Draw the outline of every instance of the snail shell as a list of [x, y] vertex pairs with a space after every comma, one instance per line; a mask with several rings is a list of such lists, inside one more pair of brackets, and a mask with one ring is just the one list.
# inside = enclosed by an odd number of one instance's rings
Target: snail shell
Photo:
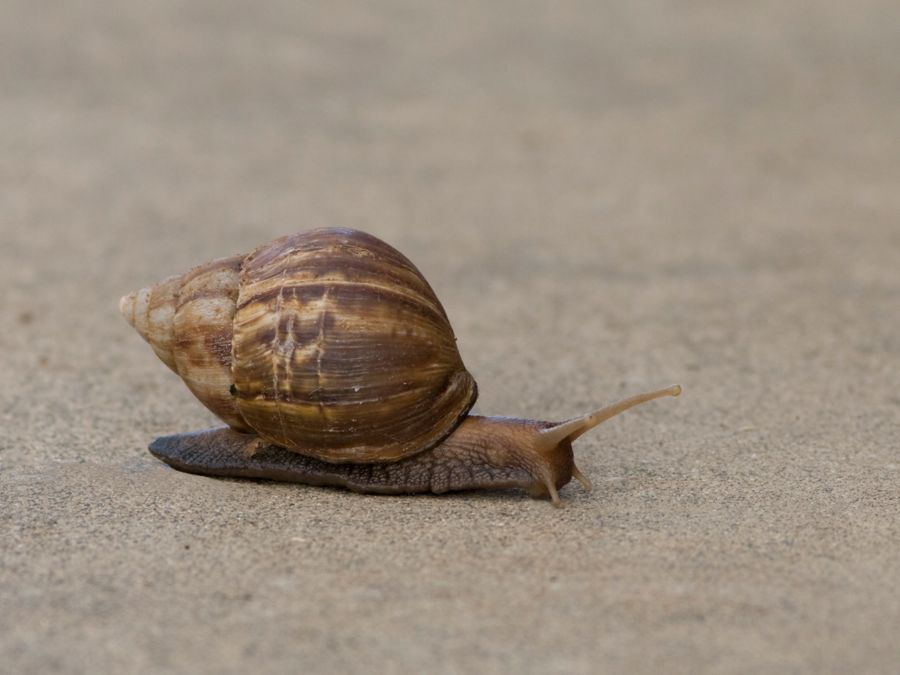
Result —
[[466, 415], [477, 397], [476, 383], [462, 362], [448, 318], [433, 290], [415, 266], [397, 250], [369, 234], [347, 229], [320, 229], [282, 237], [247, 254], [219, 259], [124, 297], [119, 305], [123, 315], [205, 406], [237, 432], [257, 434], [271, 443], [328, 462], [392, 462], [434, 447], [450, 434]]

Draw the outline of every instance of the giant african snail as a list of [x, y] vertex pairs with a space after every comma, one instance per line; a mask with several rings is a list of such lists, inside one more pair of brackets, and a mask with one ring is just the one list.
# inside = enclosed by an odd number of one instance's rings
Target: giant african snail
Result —
[[193, 394], [228, 426], [158, 438], [149, 446], [152, 453], [176, 469], [206, 475], [255, 477], [343, 487], [362, 492], [394, 494], [485, 488], [523, 487], [532, 497], [549, 497], [559, 506], [558, 490], [574, 477], [589, 489], [590, 483], [574, 465], [572, 442], [590, 428], [642, 402], [681, 392], [677, 385], [629, 398], [597, 411], [559, 423], [467, 415], [478, 394], [474, 380], [463, 365], [447, 315], [428, 283], [406, 257], [374, 236], [350, 229], [320, 229], [276, 239], [249, 253], [216, 260], [121, 298], [120, 311], [166, 365], [179, 375]]

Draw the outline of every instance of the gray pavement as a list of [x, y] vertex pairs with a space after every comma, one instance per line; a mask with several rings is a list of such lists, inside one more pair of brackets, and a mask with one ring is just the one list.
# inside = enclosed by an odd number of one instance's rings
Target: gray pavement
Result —
[[[897, 2], [346, 2], [9, 2], [0, 23], [0, 663], [4, 672], [435, 673], [897, 673], [900, 661], [900, 15]], [[372, 497], [309, 487], [205, 478], [173, 472], [146, 453], [156, 435], [211, 426], [215, 422], [116, 313], [120, 295], [204, 260], [245, 250], [284, 233], [317, 226], [353, 226], [381, 236], [415, 261], [441, 297], [481, 393], [476, 412], [562, 419], [631, 393], [680, 381], [686, 393], [629, 412], [579, 440], [575, 451], [597, 489], [566, 486], [561, 511], [515, 491], [436, 497]]]

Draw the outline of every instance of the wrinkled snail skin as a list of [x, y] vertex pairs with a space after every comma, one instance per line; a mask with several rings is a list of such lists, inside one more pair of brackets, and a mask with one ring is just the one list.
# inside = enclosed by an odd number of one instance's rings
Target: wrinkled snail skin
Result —
[[[176, 469], [206, 475], [267, 479], [346, 488], [358, 492], [380, 494], [444, 493], [450, 491], [478, 489], [523, 488], [534, 497], [550, 497], [549, 484], [557, 491], [571, 480], [574, 464], [571, 444], [566, 442], [544, 457], [526, 452], [534, 446], [520, 442], [550, 424], [526, 420], [469, 416], [460, 425], [455, 432], [436, 447], [397, 462], [358, 464], [331, 464], [261, 441], [256, 436], [237, 433], [226, 427], [158, 438], [149, 447], [154, 455]], [[501, 424], [509, 432], [498, 437], [497, 430]]]
[[345, 229], [322, 229], [286, 236], [261, 246], [249, 254], [215, 260], [121, 298], [120, 311], [170, 369], [180, 376], [192, 393], [229, 427], [161, 437], [151, 443], [151, 453], [178, 470], [205, 475], [261, 478], [347, 488], [361, 493], [400, 494], [490, 488], [522, 488], [533, 497], [560, 502], [558, 491], [574, 477], [589, 489], [590, 483], [575, 466], [571, 443], [590, 428], [634, 406], [664, 396], [680, 395], [679, 385], [630, 397], [595, 412], [561, 422], [467, 415], [477, 396], [476, 382], [464, 367], [448, 317], [427, 281], [408, 259], [385, 243], [366, 233]]
[[383, 463], [329, 463], [263, 441], [256, 435], [239, 433], [226, 427], [160, 437], [150, 444], [151, 453], [174, 468], [185, 472], [212, 476], [266, 479], [345, 488], [358, 492], [380, 494], [444, 493], [450, 491], [478, 489], [523, 488], [533, 498], [550, 498], [555, 506], [561, 506], [558, 491], [574, 477], [589, 491], [592, 483], [575, 466], [572, 444], [583, 433], [632, 407], [660, 397], [681, 395], [681, 386], [673, 386], [624, 399], [595, 412], [558, 423], [514, 418], [467, 416], [452, 434], [435, 447], [399, 461]]

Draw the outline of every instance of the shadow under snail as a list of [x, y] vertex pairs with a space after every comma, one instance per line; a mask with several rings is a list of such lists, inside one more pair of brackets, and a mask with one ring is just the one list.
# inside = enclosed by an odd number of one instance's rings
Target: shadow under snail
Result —
[[490, 488], [524, 488], [530, 496], [560, 502], [558, 491], [574, 477], [590, 490], [590, 482], [575, 466], [571, 443], [586, 431], [637, 404], [682, 391], [678, 385], [628, 398], [591, 413], [560, 422], [468, 415], [477, 395], [476, 383], [463, 364], [446, 313], [425, 278], [405, 256], [372, 235], [349, 229], [320, 229], [279, 238], [248, 254], [218, 259], [121, 298], [120, 311], [166, 365], [181, 377], [192, 393], [228, 426], [160, 437], [150, 444], [152, 454], [176, 469], [204, 475], [259, 478], [343, 487], [366, 493], [399, 494]]

